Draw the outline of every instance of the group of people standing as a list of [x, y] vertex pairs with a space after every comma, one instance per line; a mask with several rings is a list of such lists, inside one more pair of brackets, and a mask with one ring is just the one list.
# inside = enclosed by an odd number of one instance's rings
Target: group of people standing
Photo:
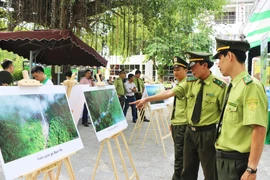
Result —
[[[135, 105], [130, 103], [140, 99], [142, 98], [142, 94], [144, 91], [145, 86], [143, 81], [140, 77], [141, 75], [141, 71], [137, 70], [135, 71], [135, 75], [133, 74], [129, 74], [127, 80], [126, 78], [126, 74], [125, 70], [121, 70], [120, 72], [119, 70], [119, 77], [114, 80], [114, 85], [116, 89], [120, 104], [123, 109], [124, 115], [126, 116], [129, 106], [131, 106], [133, 122], [136, 123], [138, 117], [137, 110]], [[150, 122], [145, 117], [144, 115], [144, 121], [146, 122]]]
[[[177, 86], [170, 90], [165, 91], [153, 96], [148, 97], [132, 102], [139, 108], [149, 101], [154, 101], [163, 100], [173, 96], [175, 97], [174, 104], [174, 108], [171, 120], [171, 128], [175, 151], [175, 159], [173, 180], [197, 180], [198, 176], [199, 164], [201, 164], [205, 180], [256, 180], [257, 167], [263, 150], [268, 118], [267, 117], [268, 111], [267, 98], [263, 84], [255, 78], [251, 77], [245, 69], [246, 52], [250, 49], [250, 44], [246, 41], [235, 41], [216, 38], [217, 53], [213, 57], [213, 59], [219, 59], [218, 66], [223, 76], [230, 76], [232, 82], [227, 86], [225, 82], [212, 74], [210, 70], [213, 64], [210, 58], [211, 54], [207, 53], [189, 52], [185, 53], [189, 60], [189, 64], [184, 60], [179, 57], [174, 57], [174, 75], [178, 82]], [[186, 78], [187, 69], [190, 69], [194, 77]]]

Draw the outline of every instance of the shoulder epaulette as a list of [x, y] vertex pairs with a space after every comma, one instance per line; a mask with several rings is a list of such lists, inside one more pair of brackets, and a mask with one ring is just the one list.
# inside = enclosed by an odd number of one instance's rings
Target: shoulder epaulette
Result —
[[213, 81], [215, 84], [222, 88], [224, 88], [226, 85], [224, 82], [216, 78], [214, 78]]
[[253, 80], [250, 75], [246, 75], [248, 76], [243, 77], [243, 80], [245, 84], [246, 85], [250, 84]]
[[197, 80], [197, 78], [193, 77], [187, 77], [186, 80], [188, 82], [193, 82]]

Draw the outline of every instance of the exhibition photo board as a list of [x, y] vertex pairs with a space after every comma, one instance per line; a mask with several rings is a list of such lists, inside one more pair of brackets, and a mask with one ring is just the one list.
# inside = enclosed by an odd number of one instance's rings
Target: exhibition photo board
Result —
[[[79, 84], [72, 87], [69, 99], [69, 102], [71, 109], [75, 122], [76, 126], [77, 125], [82, 115], [84, 105], [85, 101], [85, 98], [82, 89], [86, 87], [89, 87], [89, 85], [83, 85]], [[67, 86], [65, 86], [66, 88], [67, 90]]]
[[[163, 91], [164, 91], [164, 85], [162, 84], [146, 84], [145, 87], [145, 95], [148, 96], [153, 96]], [[161, 101], [155, 101], [149, 102], [150, 109], [152, 110], [164, 108], [166, 105], [164, 100], [159, 100]]]
[[0, 146], [1, 150], [0, 154], [1, 162], [6, 179], [13, 179], [29, 173], [67, 156], [83, 148], [83, 145], [72, 115], [68, 100], [66, 94], [64, 86], [36, 86], [30, 87], [11, 86], [7, 87], [0, 87]]
[[84, 87], [83, 90], [87, 107], [93, 127], [97, 137], [98, 141], [101, 141], [114, 135], [118, 133], [127, 128], [128, 125], [122, 109], [114, 86], [104, 86], [100, 87]]

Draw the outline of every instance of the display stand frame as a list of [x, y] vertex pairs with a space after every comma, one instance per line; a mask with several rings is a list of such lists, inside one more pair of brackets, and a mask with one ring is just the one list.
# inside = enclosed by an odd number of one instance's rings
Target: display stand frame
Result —
[[[168, 120], [164, 117], [164, 108], [157, 109], [151, 110], [149, 107], [150, 113], [150, 121], [147, 128], [141, 148], [143, 148], [145, 142], [148, 135], [148, 132], [151, 125], [153, 126], [153, 130], [155, 135], [156, 142], [158, 145], [158, 140], [157, 133], [158, 133], [162, 144], [163, 149], [164, 153], [164, 156], [167, 157], [167, 155], [164, 143], [164, 139], [171, 137], [171, 141], [172, 140], [172, 136], [170, 131], [169, 126]], [[155, 121], [156, 123], [158, 132], [157, 132], [156, 133]], [[161, 129], [160, 122], [162, 126], [162, 131]], [[163, 134], [162, 132], [163, 129]]]
[[[24, 180], [37, 180], [37, 178], [40, 174], [44, 174], [43, 180], [44, 179], [45, 180], [48, 178], [51, 180], [58, 180], [60, 175], [61, 168], [64, 161], [70, 180], [74, 180], [76, 179], [74, 173], [70, 160], [70, 156], [76, 153], [74, 152], [75, 153], [71, 153], [64, 157], [60, 158], [60, 159], [53, 162], [47, 164], [31, 172], [21, 176], [19, 176], [26, 179]], [[23, 79], [18, 82], [18, 86], [39, 86], [41, 85], [40, 82], [32, 79], [29, 79], [28, 72], [25, 70], [22, 71], [23, 75]], [[68, 84], [67, 83], [70, 94], [71, 89], [74, 84], [74, 83], [71, 82], [75, 80], [74, 79], [75, 75], [73, 75], [73, 79], [69, 80]], [[56, 169], [57, 173], [55, 174], [54, 172]], [[69, 98], [69, 94], [68, 95]]]
[[133, 129], [131, 136], [129, 140], [129, 144], [131, 143], [133, 136], [136, 130], [137, 131], [139, 132], [137, 134], [136, 137], [137, 140], [141, 131], [141, 128], [143, 124], [145, 117], [145, 112], [148, 108], [149, 107], [145, 106], [143, 108], [139, 110], [138, 108], [137, 110], [138, 118]]
[[[110, 160], [111, 160], [114, 173], [115, 179], [118, 180], [119, 178], [116, 167], [114, 157], [112, 150], [111, 143], [110, 141], [113, 139], [115, 140], [115, 143], [119, 154], [124, 171], [126, 179], [130, 180], [134, 178], [136, 178], [136, 180], [139, 180], [139, 177], [136, 169], [127, 143], [123, 131], [122, 131], [118, 133], [109, 138], [104, 139], [101, 144], [96, 163], [92, 177], [92, 180], [96, 179], [95, 178], [96, 173], [100, 160], [103, 148], [104, 148], [105, 142], [106, 142], [110, 156]], [[119, 141], [118, 139], [120, 135], [124, 144], [125, 149], [128, 156], [133, 170], [133, 173], [130, 177], [128, 174], [126, 164], [124, 160], [124, 158], [120, 145]]]
[[[102, 141], [98, 155], [96, 162], [96, 163], [92, 177], [92, 180], [96, 179], [95, 178], [96, 173], [100, 160], [103, 148], [104, 148], [105, 142], [106, 142], [110, 156], [115, 177], [116, 180], [118, 180], [119, 179], [116, 167], [112, 149], [111, 144], [111, 139], [114, 139], [116, 144], [117, 149], [119, 154], [124, 171], [126, 179], [130, 180], [134, 178], [135, 178], [138, 180], [139, 180], [139, 177], [132, 158], [130, 151], [127, 144], [125, 136], [123, 132], [124, 131], [121, 131], [112, 136], [103, 140]], [[120, 145], [119, 141], [118, 139], [120, 135], [124, 144], [125, 149], [130, 161], [133, 171], [134, 171], [132, 175], [129, 177], [127, 170], [126, 164], [124, 160], [124, 158]], [[100, 87], [105, 86], [105, 83], [100, 81], [99, 75], [96, 76], [98, 81], [96, 84], [96, 86]]]

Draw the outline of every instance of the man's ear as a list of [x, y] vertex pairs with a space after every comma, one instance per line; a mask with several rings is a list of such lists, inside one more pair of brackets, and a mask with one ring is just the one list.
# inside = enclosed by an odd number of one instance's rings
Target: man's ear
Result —
[[228, 51], [227, 56], [230, 62], [232, 60], [233, 56], [235, 56], [232, 52]]

